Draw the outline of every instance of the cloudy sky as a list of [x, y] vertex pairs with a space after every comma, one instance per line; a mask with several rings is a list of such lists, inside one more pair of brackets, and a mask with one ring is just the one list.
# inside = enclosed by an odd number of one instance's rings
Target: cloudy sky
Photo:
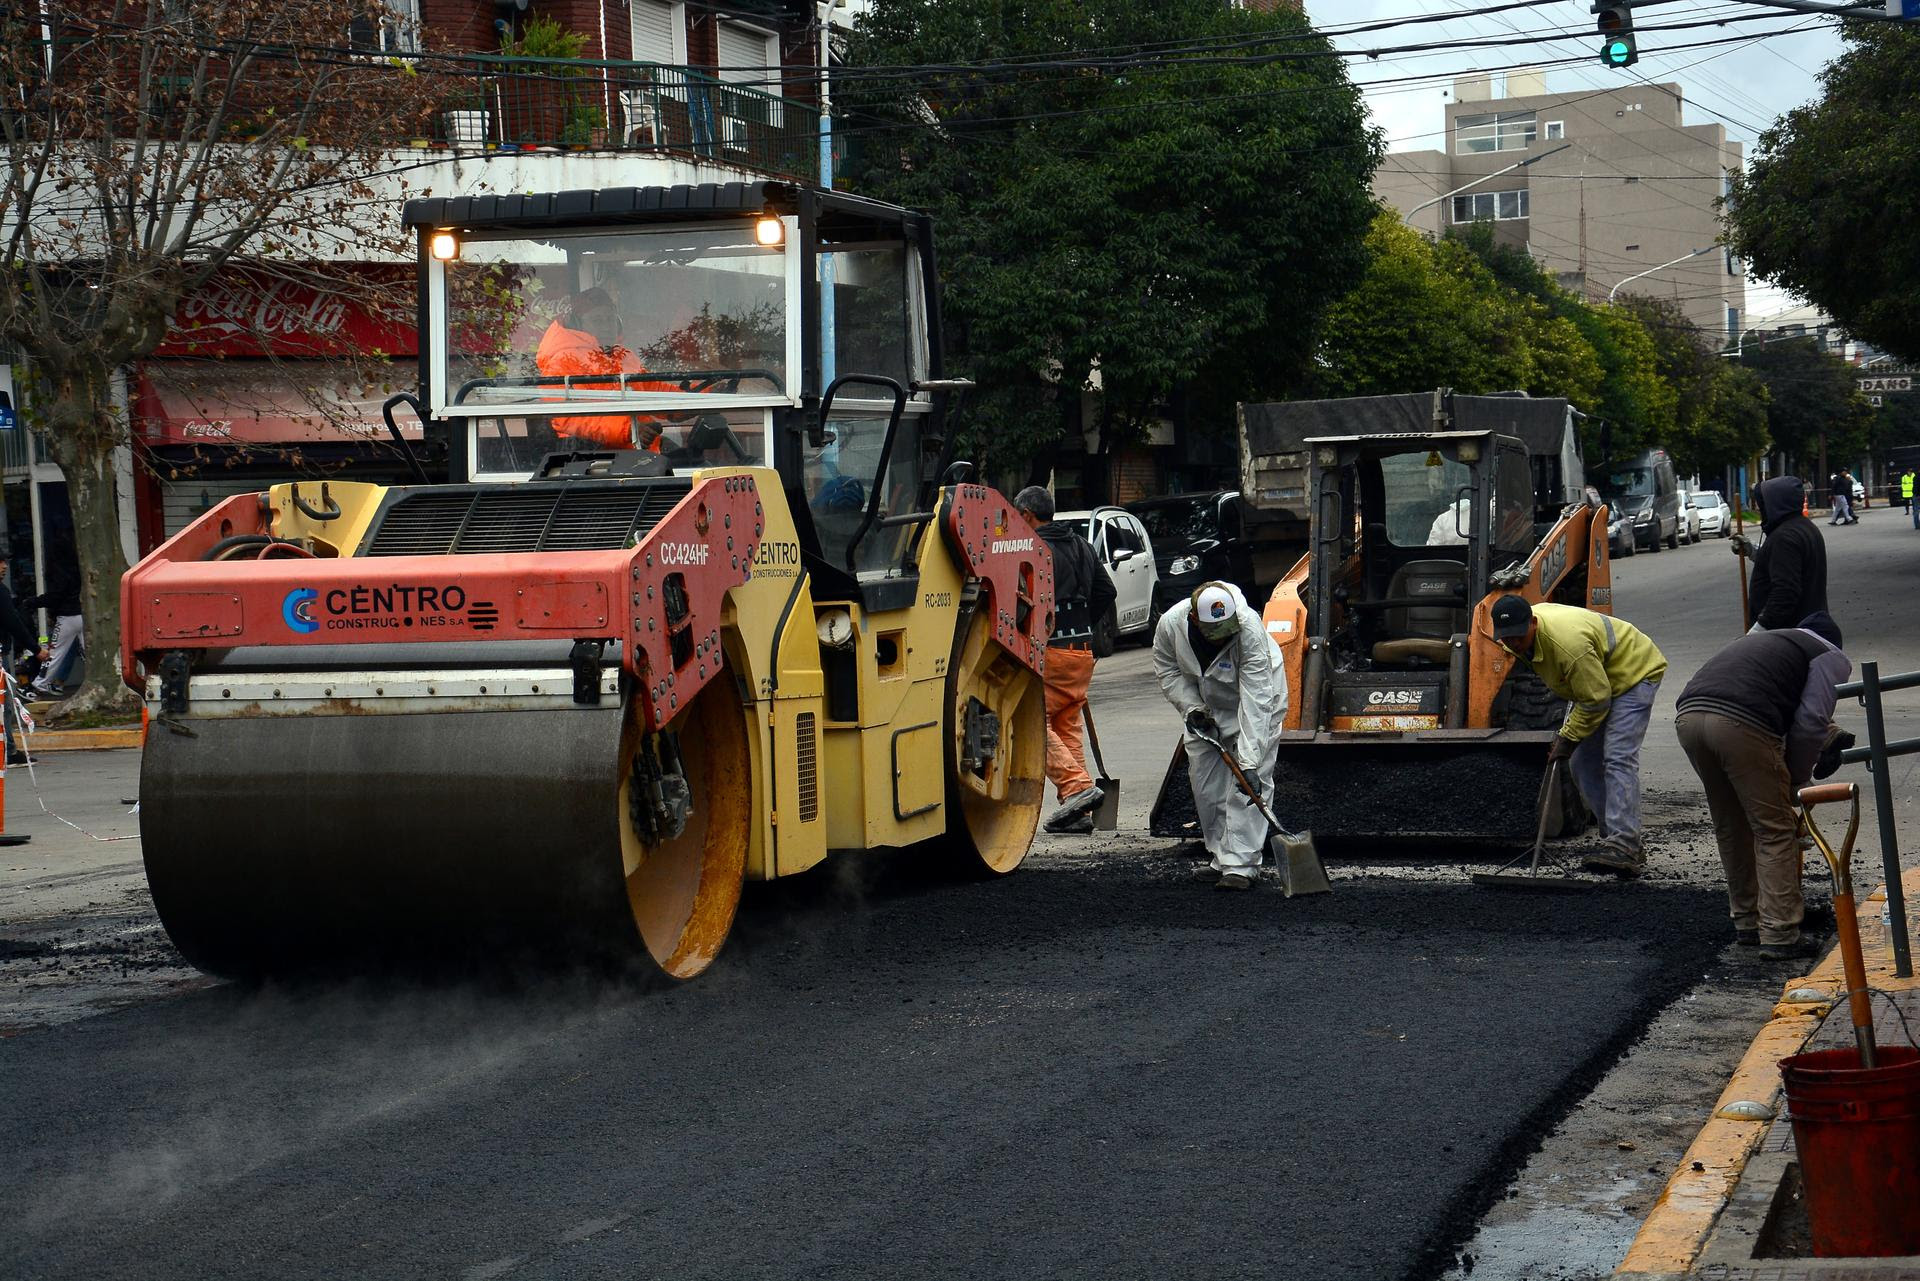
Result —
[[[1438, 149], [1452, 75], [1543, 63], [1548, 92], [1581, 92], [1648, 82], [1676, 82], [1682, 86], [1686, 124], [1718, 123], [1750, 150], [1756, 136], [1783, 112], [1818, 97], [1817, 72], [1841, 50], [1836, 20], [1770, 9], [1738, 0], [1677, 0], [1636, 11], [1638, 64], [1626, 70], [1609, 70], [1597, 62], [1598, 39], [1588, 0], [1546, 0], [1493, 13], [1476, 13], [1514, 0], [1305, 0], [1315, 26], [1332, 30], [1420, 15], [1462, 14], [1445, 20], [1337, 36], [1338, 46], [1354, 49], [1386, 49], [1417, 44], [1443, 47], [1350, 60], [1350, 74], [1365, 86], [1375, 123], [1384, 130], [1389, 151]], [[1793, 304], [1789, 296], [1756, 282], [1749, 286], [1747, 314], [1759, 319]], [[1523, 43], [1460, 49], [1455, 42], [1523, 39]], [[1723, 20], [1737, 21], [1673, 31], [1647, 30], [1651, 27]]]

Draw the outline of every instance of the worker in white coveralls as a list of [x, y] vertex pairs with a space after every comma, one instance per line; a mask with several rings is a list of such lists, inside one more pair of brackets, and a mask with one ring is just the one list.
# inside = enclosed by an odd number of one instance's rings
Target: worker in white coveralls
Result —
[[1236, 586], [1209, 581], [1187, 600], [1168, 609], [1158, 624], [1154, 642], [1154, 666], [1163, 693], [1185, 719], [1184, 741], [1195, 804], [1210, 862], [1194, 874], [1224, 890], [1251, 890], [1255, 885], [1268, 837], [1266, 820], [1240, 788], [1220, 752], [1199, 736], [1213, 739], [1232, 753], [1248, 779], [1262, 790], [1262, 802], [1271, 808], [1278, 739], [1286, 709], [1286, 689], [1280, 652]]

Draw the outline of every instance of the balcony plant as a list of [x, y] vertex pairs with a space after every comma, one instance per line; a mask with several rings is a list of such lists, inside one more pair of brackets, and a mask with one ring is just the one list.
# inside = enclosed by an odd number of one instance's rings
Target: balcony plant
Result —
[[528, 60], [525, 66], [511, 68], [501, 85], [507, 97], [508, 133], [526, 144], [551, 144], [588, 145], [594, 128], [605, 129], [604, 113], [592, 104], [599, 83], [592, 79], [593, 67], [565, 65], [586, 58], [590, 38], [552, 18], [537, 15], [526, 21], [519, 35], [502, 37], [501, 52], [509, 58]]

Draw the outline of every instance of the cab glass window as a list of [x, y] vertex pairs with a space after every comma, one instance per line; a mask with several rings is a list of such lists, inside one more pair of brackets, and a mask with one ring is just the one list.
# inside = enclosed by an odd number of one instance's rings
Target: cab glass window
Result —
[[1437, 451], [1420, 451], [1386, 456], [1379, 460], [1382, 482], [1387, 540], [1399, 548], [1464, 544], [1472, 531], [1470, 505], [1472, 478], [1470, 467], [1442, 457]]
[[616, 411], [614, 402], [650, 393], [765, 396], [785, 393], [787, 316], [785, 247], [757, 244], [752, 220], [734, 223], [518, 238], [473, 238], [461, 242], [457, 259], [445, 263], [446, 312], [441, 345], [447, 356], [447, 398], [452, 406], [561, 401], [581, 406], [581, 414]]

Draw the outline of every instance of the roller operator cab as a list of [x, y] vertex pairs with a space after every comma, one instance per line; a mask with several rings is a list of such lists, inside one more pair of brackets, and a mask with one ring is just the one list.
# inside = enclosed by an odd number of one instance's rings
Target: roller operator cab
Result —
[[[1488, 619], [1492, 601], [1503, 593], [1611, 610], [1605, 510], [1594, 496], [1566, 507], [1544, 538], [1535, 535], [1536, 486], [1528, 448], [1520, 439], [1490, 430], [1456, 430], [1448, 396], [1441, 392], [1432, 407], [1436, 430], [1315, 437], [1303, 441], [1311, 506], [1308, 549], [1265, 601], [1265, 627], [1281, 650], [1289, 704], [1276, 769], [1277, 816], [1323, 836], [1530, 839], [1546, 749], [1565, 711], [1530, 672], [1493, 640]], [[1187, 822], [1183, 760], [1176, 758], [1156, 807], [1155, 830], [1177, 835]], [[1571, 831], [1583, 818], [1570, 789], [1555, 830]]]
[[[126, 670], [153, 713], [142, 777], [142, 836], [156, 906], [181, 951], [205, 970], [241, 975], [417, 949], [521, 947], [622, 957], [675, 978], [705, 969], [726, 937], [744, 881], [796, 874], [837, 852], [907, 847], [989, 874], [1010, 871], [1027, 853], [1042, 801], [1044, 641], [1052, 626], [1051, 562], [1043, 544], [1000, 494], [968, 482], [943, 433], [947, 401], [964, 385], [942, 377], [931, 226], [924, 217], [858, 197], [767, 183], [416, 201], [404, 213], [419, 239], [421, 387], [387, 405], [389, 427], [421, 483], [402, 487], [318, 481], [227, 500], [142, 562], [124, 585]], [[425, 420], [424, 442], [410, 444], [394, 424], [403, 405]]]

